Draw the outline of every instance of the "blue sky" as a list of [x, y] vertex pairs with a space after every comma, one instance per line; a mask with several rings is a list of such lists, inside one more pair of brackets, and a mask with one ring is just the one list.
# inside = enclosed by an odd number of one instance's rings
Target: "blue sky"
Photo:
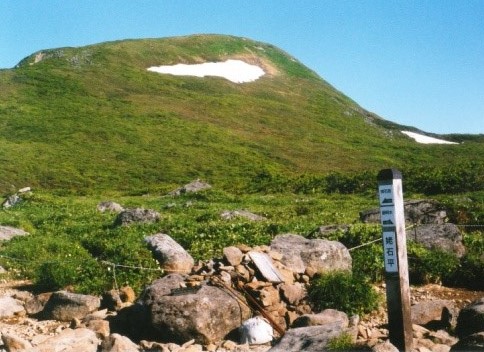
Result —
[[169, 0], [0, 0], [0, 68], [12, 68], [23, 58], [38, 50], [69, 46], [80, 46], [112, 40], [176, 36], [200, 33], [212, 33], [236, 35], [273, 44], [288, 52], [363, 107], [389, 120], [436, 133], [484, 133], [484, 0], [424, 0], [418, 1], [366, 0]]

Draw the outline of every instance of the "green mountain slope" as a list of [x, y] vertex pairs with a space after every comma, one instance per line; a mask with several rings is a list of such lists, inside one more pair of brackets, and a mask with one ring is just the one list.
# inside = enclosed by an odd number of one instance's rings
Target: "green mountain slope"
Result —
[[[14, 69], [0, 70], [0, 190], [5, 192], [14, 187], [30, 186], [69, 191], [83, 191], [152, 189], [164, 185], [180, 184], [198, 177], [226, 187], [238, 187], [262, 171], [294, 175], [306, 173], [322, 175], [331, 171], [348, 172], [417, 165], [437, 166], [465, 160], [484, 160], [483, 136], [452, 136], [453, 140], [466, 140], [461, 145], [421, 145], [400, 133], [401, 127], [366, 111], [288, 54], [271, 45], [237, 37], [213, 35], [183, 37], [112, 42], [78, 48], [63, 48], [43, 51], [25, 58]], [[230, 58], [243, 60], [263, 67], [267, 74], [254, 82], [238, 84], [216, 77], [196, 77], [164, 75], [146, 71], [149, 66], [222, 61]]]

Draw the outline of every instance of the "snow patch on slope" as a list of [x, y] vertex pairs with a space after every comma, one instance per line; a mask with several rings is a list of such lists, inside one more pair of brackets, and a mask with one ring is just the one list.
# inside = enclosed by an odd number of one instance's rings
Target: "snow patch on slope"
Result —
[[206, 63], [189, 65], [185, 64], [179, 64], [168, 66], [153, 66], [146, 69], [149, 71], [165, 74], [169, 74], [183, 76], [194, 76], [198, 77], [213, 76], [222, 77], [235, 83], [244, 83], [254, 81], [256, 80], [265, 74], [264, 70], [258, 66], [248, 64], [240, 60], [228, 60], [224, 62], [210, 62]]
[[401, 132], [410, 137], [414, 139], [416, 142], [426, 144], [457, 144], [459, 143], [447, 141], [440, 139], [435, 138], [409, 131], [401, 131]]

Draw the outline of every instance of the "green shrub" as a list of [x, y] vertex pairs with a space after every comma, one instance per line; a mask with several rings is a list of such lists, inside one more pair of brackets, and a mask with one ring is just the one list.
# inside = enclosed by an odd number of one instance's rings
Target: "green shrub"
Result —
[[440, 250], [427, 250], [420, 245], [412, 242], [410, 242], [408, 248], [410, 282], [414, 284], [439, 283], [447, 283], [451, 282], [451, 278], [459, 266], [459, 259], [454, 254], [445, 252]]
[[336, 272], [334, 273], [326, 274], [314, 279], [310, 286], [308, 291], [309, 297], [313, 305], [316, 310], [322, 310], [330, 308], [343, 311], [349, 315], [357, 314], [362, 315], [370, 312], [378, 308], [379, 296], [372, 286], [363, 278], [357, 275], [345, 272]]
[[327, 343], [326, 349], [330, 351], [353, 351], [357, 349], [357, 346], [353, 343], [353, 339], [351, 335], [347, 333], [342, 333], [342, 334], [335, 338], [329, 340], [328, 345]]

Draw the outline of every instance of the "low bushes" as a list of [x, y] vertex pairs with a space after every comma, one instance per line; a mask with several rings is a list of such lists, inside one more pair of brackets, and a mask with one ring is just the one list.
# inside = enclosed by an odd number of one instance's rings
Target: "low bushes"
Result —
[[350, 273], [342, 272], [337, 272], [326, 274], [314, 279], [308, 291], [309, 297], [316, 310], [321, 310], [329, 308], [343, 311], [349, 315], [359, 314], [360, 315], [365, 314], [377, 309], [379, 302], [379, 295], [368, 282], [362, 276]]

